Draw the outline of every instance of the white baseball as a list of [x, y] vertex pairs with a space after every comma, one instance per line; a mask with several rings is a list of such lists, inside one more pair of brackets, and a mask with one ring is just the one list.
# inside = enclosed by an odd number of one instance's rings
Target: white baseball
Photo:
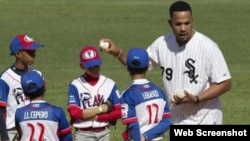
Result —
[[100, 45], [99, 43], [100, 48], [105, 49], [109, 48], [110, 46], [110, 45], [108, 41], [100, 41]]
[[176, 91], [175, 95], [180, 99], [182, 99], [186, 96], [184, 92], [184, 90], [180, 90]]
[[171, 102], [174, 103], [176, 102], [173, 95], [172, 95], [170, 99]]

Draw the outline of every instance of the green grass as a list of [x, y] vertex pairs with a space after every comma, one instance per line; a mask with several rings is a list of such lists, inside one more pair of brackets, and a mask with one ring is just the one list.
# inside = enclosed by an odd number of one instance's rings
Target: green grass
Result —
[[[133, 46], [147, 47], [156, 37], [171, 31], [167, 23], [169, 6], [172, 1], [160, 0], [128, 0], [124, 1], [118, 0], [16, 0], [0, 0], [0, 53], [0, 69], [2, 70], [9, 66], [14, 62], [14, 58], [9, 55], [9, 45], [10, 41], [16, 34], [23, 33], [27, 33], [36, 40], [46, 45], [37, 52], [37, 59], [33, 67], [40, 69], [46, 77], [48, 88], [46, 100], [56, 105], [64, 107], [66, 113], [67, 99], [67, 91], [68, 83], [73, 79], [77, 77], [83, 72], [79, 66], [79, 58], [78, 54], [81, 47], [85, 45], [92, 45], [97, 46], [100, 38], [107, 37], [111, 38], [121, 47], [126, 50]], [[194, 28], [199, 31], [207, 35], [216, 41], [223, 52], [229, 66], [232, 77], [232, 89], [222, 97], [225, 124], [250, 124], [250, 111], [248, 107], [250, 96], [250, 89], [248, 81], [250, 80], [250, 49], [249, 45], [250, 27], [249, 15], [250, 11], [250, 1], [246, 0], [211, 0], [207, 1], [193, 0], [189, 0], [193, 8], [194, 20]], [[121, 64], [111, 56], [105, 53], [101, 53], [104, 63], [102, 67], [102, 73], [107, 76], [115, 80], [118, 84], [121, 91], [126, 88], [130, 81], [127, 72]], [[112, 127], [112, 140], [119, 141], [124, 127], [119, 122], [115, 131]], [[160, 70], [156, 70], [147, 74], [148, 78], [162, 86], [160, 74]]]

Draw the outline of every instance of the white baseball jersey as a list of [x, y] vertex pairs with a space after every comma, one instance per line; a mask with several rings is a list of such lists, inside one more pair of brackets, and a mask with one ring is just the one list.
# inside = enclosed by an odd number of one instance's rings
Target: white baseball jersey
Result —
[[[197, 95], [203, 91], [210, 87], [211, 83], [219, 83], [223, 81], [227, 80], [231, 78], [228, 68], [221, 51], [218, 47], [216, 43], [204, 35], [196, 31], [193, 36], [187, 44], [181, 47], [177, 44], [175, 36], [172, 33], [167, 35], [161, 36], [157, 39], [148, 47], [147, 51], [151, 59], [162, 68], [162, 77], [163, 83], [169, 98], [176, 91], [180, 89], [185, 89], [189, 90], [192, 94]], [[172, 124], [222, 124], [222, 116], [221, 105], [219, 97], [208, 101], [202, 102], [198, 104], [189, 103], [171, 107]], [[151, 62], [150, 65], [155, 64]], [[149, 66], [153, 68], [155, 66]]]
[[[28, 97], [27, 99], [23, 93], [20, 80], [21, 79], [21, 75], [13, 71], [12, 68], [9, 68], [1, 74], [1, 79], [5, 81], [9, 88], [9, 93], [8, 91], [7, 96], [4, 96], [8, 99], [1, 99], [0, 97], [0, 101], [3, 103], [5, 103], [4, 105], [6, 108], [7, 113], [6, 120], [6, 125], [7, 129], [13, 129], [11, 128], [15, 127], [15, 113], [17, 108], [22, 107], [30, 103]], [[41, 73], [40, 71], [37, 72]]]
[[[120, 104], [119, 92], [116, 85], [114, 81], [102, 75], [100, 75], [100, 77], [97, 83], [93, 86], [88, 83], [82, 76], [72, 81], [69, 86], [68, 105], [69, 107], [73, 106], [77, 106], [81, 108], [81, 109], [92, 108], [96, 107], [104, 103], [105, 101], [109, 100], [114, 104], [112, 105]], [[80, 119], [77, 119], [77, 120], [73, 122], [73, 127], [78, 128], [87, 128], [91, 127], [95, 128], [104, 127], [108, 125], [108, 122], [88, 121], [84, 121]]]

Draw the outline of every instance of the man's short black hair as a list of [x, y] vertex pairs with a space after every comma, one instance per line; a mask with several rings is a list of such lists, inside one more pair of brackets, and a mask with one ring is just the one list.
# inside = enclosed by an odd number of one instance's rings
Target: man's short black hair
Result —
[[173, 3], [170, 7], [169, 12], [171, 18], [173, 14], [173, 13], [177, 11], [190, 11], [192, 15], [192, 11], [191, 7], [187, 2], [183, 1], [177, 1]]

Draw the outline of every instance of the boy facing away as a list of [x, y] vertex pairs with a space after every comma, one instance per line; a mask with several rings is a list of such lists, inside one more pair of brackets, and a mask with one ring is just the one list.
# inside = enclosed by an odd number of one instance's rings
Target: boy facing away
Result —
[[121, 98], [122, 112], [122, 123], [127, 125], [126, 130], [123, 134], [124, 140], [143, 141], [149, 140], [152, 141], [161, 140], [163, 135], [170, 127], [170, 109], [168, 103], [168, 99], [165, 93], [160, 87], [146, 79], [146, 72], [148, 68], [149, 62], [149, 57], [145, 49], [139, 48], [132, 48], [128, 51], [127, 58], [127, 69], [132, 79], [132, 83], [123, 93]]

